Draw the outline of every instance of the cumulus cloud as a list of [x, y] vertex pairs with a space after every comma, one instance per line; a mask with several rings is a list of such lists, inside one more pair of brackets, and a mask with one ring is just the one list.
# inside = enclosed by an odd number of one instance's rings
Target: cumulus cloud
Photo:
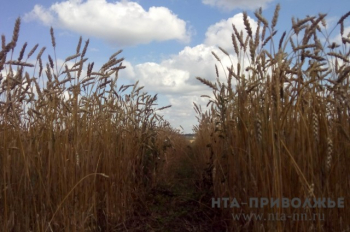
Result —
[[[215, 64], [217, 65], [221, 82], [226, 82], [225, 69], [233, 63], [235, 69], [238, 60], [233, 51], [231, 39], [231, 35], [233, 31], [232, 24], [235, 24], [236, 28], [244, 31], [244, 36], [246, 36], [245, 28], [243, 24], [243, 15], [240, 13], [226, 20], [221, 21], [209, 26], [206, 33], [206, 37], [202, 44], [191, 47], [187, 46], [178, 53], [173, 55], [169, 58], [165, 59], [158, 63], [148, 62], [140, 64], [134, 66], [130, 63], [124, 64], [127, 66], [125, 75], [134, 81], [139, 80], [140, 84], [144, 86], [146, 91], [156, 92], [163, 95], [172, 107], [161, 112], [170, 123], [174, 126], [182, 125], [186, 132], [191, 132], [192, 126], [196, 123], [195, 113], [193, 109], [193, 101], [202, 106], [205, 112], [208, 99], [199, 97], [203, 95], [213, 96], [212, 89], [198, 81], [195, 77], [199, 76], [212, 82], [216, 82]], [[257, 25], [256, 20], [249, 18], [253, 32], [255, 32]], [[219, 46], [229, 51], [230, 57], [227, 56], [218, 49]], [[223, 68], [213, 55], [211, 51], [215, 52], [222, 62]], [[249, 61], [245, 59], [244, 63], [248, 65]], [[235, 78], [232, 83], [235, 84]]]
[[[233, 64], [235, 70], [238, 60], [233, 51], [231, 39], [232, 29], [232, 24], [235, 24], [236, 28], [244, 31], [244, 36], [246, 36], [245, 29], [243, 23], [243, 14], [239, 13], [229, 19], [218, 22], [208, 27], [205, 39], [203, 43], [192, 47], [187, 46], [177, 54], [172, 55], [171, 57], [158, 63], [148, 62], [132, 66], [130, 62], [126, 64], [128, 73], [124, 72], [126, 76], [134, 81], [139, 80], [141, 85], [145, 86], [145, 90], [167, 95], [173, 107], [178, 104], [179, 110], [184, 110], [175, 114], [185, 116], [192, 112], [192, 108], [188, 106], [184, 107], [184, 104], [192, 104], [192, 102], [187, 100], [196, 96], [204, 95], [212, 95], [212, 90], [207, 86], [198, 81], [195, 77], [200, 77], [208, 80], [212, 82], [216, 82], [216, 77], [215, 64], [217, 65], [220, 81], [226, 82], [227, 67], [229, 67]], [[249, 18], [250, 23], [254, 33], [258, 25], [255, 20]], [[219, 50], [218, 47], [219, 46], [227, 50], [231, 55], [228, 57]], [[222, 66], [211, 53], [214, 52], [221, 59]], [[246, 65], [250, 62], [245, 60]]]
[[175, 55], [169, 59], [162, 61], [161, 65], [168, 68], [176, 68], [182, 70], [186, 70], [191, 78], [187, 79], [187, 84], [194, 86], [199, 83], [195, 78], [197, 76], [208, 79], [214, 80], [215, 70], [215, 59], [211, 52], [217, 49], [213, 46], [208, 46], [201, 44], [193, 47], [186, 47], [176, 55]]
[[[145, 86], [146, 92], [156, 92], [163, 95], [172, 107], [161, 112], [170, 123], [175, 127], [179, 127], [180, 125], [184, 128], [186, 133], [190, 133], [193, 125], [197, 124], [193, 107], [193, 102], [202, 106], [205, 112], [205, 106], [208, 100], [200, 97], [202, 95], [206, 95], [213, 96], [212, 89], [198, 81], [195, 77], [199, 76], [213, 82], [216, 82], [215, 65], [216, 61], [211, 52], [215, 51], [223, 62], [224, 67], [231, 65], [230, 59], [225, 55], [220, 53], [216, 47], [202, 44], [194, 47], [186, 47], [176, 55], [159, 63], [153, 63], [149, 62], [140, 64], [133, 66], [129, 63], [125, 70], [131, 70], [122, 74], [135, 81], [139, 80], [141, 86]], [[220, 65], [218, 67], [221, 81], [226, 82], [225, 75]], [[232, 61], [235, 62], [236, 58], [231, 56]]]
[[178, 127], [181, 126], [185, 129], [185, 133], [190, 133], [193, 128], [193, 124], [194, 125], [198, 124], [193, 106], [193, 102], [194, 102], [198, 105], [203, 105], [205, 106], [207, 102], [207, 99], [201, 98], [200, 95], [194, 95], [194, 94], [190, 96], [173, 96], [171, 95], [167, 96], [172, 107], [168, 109], [163, 112], [166, 117], [166, 118], [174, 127]]
[[158, 92], [163, 93], [175, 93], [179, 91], [179, 89], [186, 88], [185, 83], [188, 79], [189, 75], [188, 71], [183, 70], [174, 68], [168, 68], [156, 63], [149, 62], [141, 64], [135, 66], [136, 72], [136, 77], [141, 79], [142, 82], [146, 82], [145, 84], [150, 88]]
[[216, 7], [223, 10], [228, 11], [239, 8], [240, 9], [247, 9], [254, 10], [260, 7], [265, 8], [267, 7], [268, 3], [272, 2], [274, 0], [248, 0], [250, 1], [244, 0], [202, 0], [202, 3], [208, 5]]
[[214, 67], [215, 59], [211, 53], [215, 47], [202, 44], [194, 47], [187, 47], [174, 56], [159, 63], [148, 62], [132, 66], [130, 62], [122, 62], [127, 67], [122, 71], [121, 76], [129, 78], [134, 82], [139, 81], [140, 85], [145, 87], [145, 91], [158, 93], [162, 95], [167, 103], [172, 105], [171, 108], [160, 112], [173, 126], [178, 128], [180, 125], [184, 128], [186, 133], [190, 133], [194, 124], [197, 124], [193, 107], [193, 102], [205, 106], [207, 99], [202, 99], [200, 95], [207, 95], [212, 96], [212, 90], [198, 81], [195, 77], [200, 76], [214, 82], [216, 80]]
[[[231, 59], [234, 63], [237, 59], [232, 56], [229, 58], [220, 52], [216, 47], [202, 44], [194, 47], [186, 47], [176, 55], [159, 63], [147, 62], [133, 66], [129, 63], [126, 64], [126, 72], [122, 74], [134, 81], [139, 80], [141, 85], [143, 85], [147, 91], [153, 91], [162, 94], [170, 94], [180, 96], [198, 95], [205, 94], [210, 94], [211, 90], [206, 86], [199, 82], [195, 77], [200, 77], [215, 82], [216, 80], [215, 65], [217, 62], [212, 54], [212, 50], [216, 52], [222, 61], [224, 67], [231, 66]], [[225, 81], [225, 73], [219, 64], [218, 68], [221, 81]]]
[[[233, 48], [231, 40], [232, 28], [233, 23], [239, 31], [244, 30], [244, 36], [246, 36], [245, 28], [243, 24], [243, 14], [240, 13], [226, 20], [223, 20], [208, 27], [204, 43], [191, 47], [187, 46], [177, 54], [173, 55], [168, 59], [166, 59], [159, 63], [145, 63], [135, 66], [135, 73], [134, 78], [138, 79], [153, 90], [158, 92], [165, 93], [170, 92], [172, 93], [185, 94], [189, 92], [193, 94], [204, 90], [208, 87], [202, 85], [195, 77], [198, 76], [214, 82], [216, 81], [215, 63], [217, 65], [221, 82], [225, 81], [227, 69], [233, 62], [234, 68], [238, 61], [237, 57], [233, 55]], [[248, 19], [254, 33], [257, 27], [257, 22], [249, 17]], [[230, 57], [228, 57], [217, 48], [219, 46], [230, 52]], [[212, 51], [222, 60], [222, 66], [214, 57]], [[250, 63], [246, 60], [246, 64]]]
[[40, 5], [35, 5], [32, 11], [24, 16], [24, 20], [27, 21], [33, 20], [35, 19], [42, 22], [45, 25], [49, 25], [53, 24], [54, 20], [54, 16], [42, 6]]
[[190, 32], [187, 30], [185, 21], [179, 18], [167, 8], [163, 7], [150, 7], [147, 12], [142, 6], [135, 2], [127, 1], [120, 1], [113, 3], [106, 2], [106, 0], [69, 0], [51, 5], [51, 7], [47, 9], [40, 5], [35, 5], [34, 9], [23, 17], [27, 21], [37, 20], [47, 26], [55, 26], [89, 36], [101, 38], [110, 43], [122, 46], [128, 46], [140, 44], [146, 44], [155, 41], [177, 40], [186, 43], [190, 41]]
[[[226, 20], [222, 20], [212, 25], [207, 29], [206, 36], [204, 43], [207, 45], [215, 46], [219, 46], [223, 48], [228, 51], [233, 52], [233, 48], [231, 36], [233, 32], [232, 23], [236, 27], [239, 32], [242, 30], [244, 36], [248, 36], [247, 35], [243, 21], [243, 13], [239, 13], [230, 18]], [[257, 22], [253, 19], [248, 16], [248, 20], [251, 26], [254, 35], [257, 27]]]

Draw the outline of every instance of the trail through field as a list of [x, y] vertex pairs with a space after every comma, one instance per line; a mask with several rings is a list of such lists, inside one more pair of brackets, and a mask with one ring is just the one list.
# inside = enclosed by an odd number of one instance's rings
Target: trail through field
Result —
[[211, 207], [211, 199], [213, 195], [210, 189], [201, 186], [200, 181], [196, 176], [190, 161], [190, 154], [181, 159], [176, 166], [173, 167], [167, 177], [154, 188], [147, 197], [147, 200], [137, 216], [131, 219], [117, 231], [127, 231], [174, 232], [197, 231], [205, 232], [214, 231], [226, 231], [225, 221], [220, 221], [220, 212]]

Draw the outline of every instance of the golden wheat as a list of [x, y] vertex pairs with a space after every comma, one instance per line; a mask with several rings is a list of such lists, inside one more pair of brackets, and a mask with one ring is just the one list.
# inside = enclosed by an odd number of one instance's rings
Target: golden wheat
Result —
[[[207, 163], [217, 167], [212, 187], [216, 197], [226, 197], [239, 199], [243, 202], [248, 202], [250, 196], [256, 197], [279, 198], [284, 197], [315, 198], [316, 193], [321, 196], [342, 197], [349, 186], [346, 180], [347, 167], [350, 163], [347, 146], [350, 140], [349, 133], [349, 95], [348, 86], [350, 69], [348, 59], [349, 49], [347, 40], [343, 38], [343, 45], [328, 42], [322, 45], [321, 40], [328, 41], [329, 35], [323, 32], [326, 15], [310, 16], [300, 20], [292, 18], [291, 32], [282, 34], [280, 40], [275, 43], [274, 38], [280, 8], [277, 4], [270, 26], [260, 10], [255, 12], [259, 24], [263, 25], [262, 31], [257, 29], [255, 39], [251, 38], [246, 14], [242, 20], [248, 37], [243, 38], [243, 34], [233, 25], [232, 41], [234, 52], [238, 59], [236, 73], [232, 64], [227, 67], [230, 77], [235, 77], [238, 81], [237, 86], [231, 86], [229, 77], [226, 83], [219, 82], [213, 83], [197, 77], [200, 82], [212, 88], [214, 97], [208, 100], [209, 110], [205, 113], [195, 104], [195, 110], [199, 125], [194, 128], [198, 136], [194, 144], [203, 147], [208, 145], [206, 150], [197, 151], [198, 165], [205, 169]], [[307, 212], [326, 213], [331, 216], [324, 221], [310, 222], [303, 224], [293, 225], [283, 222], [264, 222], [260, 224], [267, 228], [278, 231], [305, 231], [312, 227], [316, 230], [331, 230], [335, 228], [342, 230], [339, 225], [340, 218], [345, 218], [348, 210], [340, 213], [336, 210], [328, 209], [315, 209], [310, 207]], [[246, 226], [250, 231], [259, 231], [260, 227], [252, 223], [248, 225], [231, 219], [231, 213], [241, 212], [234, 208], [222, 210], [223, 216], [228, 219], [232, 230]], [[280, 212], [290, 213], [289, 209], [264, 208], [256, 211], [264, 214]], [[343, 16], [337, 25], [341, 27], [346, 17]], [[249, 66], [243, 62], [245, 58], [250, 58]], [[304, 213], [304, 209], [296, 209], [292, 212]], [[218, 73], [216, 64], [214, 70]], [[240, 44], [239, 49], [236, 39]], [[337, 52], [336, 47], [341, 47]]]
[[[57, 67], [56, 44], [53, 28], [50, 28], [51, 44], [54, 49], [54, 56], [48, 54], [46, 61], [42, 56], [47, 47], [42, 47], [36, 57], [36, 63], [23, 62], [27, 43], [22, 46], [17, 60], [7, 60], [8, 53], [16, 46], [20, 25], [19, 18], [16, 22], [11, 42], [6, 45], [5, 36], [2, 36], [2, 49], [0, 53], [1, 62], [0, 69], [5, 68], [4, 81], [0, 82], [1, 95], [6, 99], [1, 105], [0, 115], [1, 119], [0, 128], [0, 153], [17, 154], [15, 159], [8, 155], [0, 160], [1, 169], [8, 171], [7, 177], [3, 178], [4, 172], [0, 173], [2, 186], [14, 186], [4, 191], [6, 199], [0, 203], [1, 208], [0, 221], [2, 225], [8, 225], [16, 231], [25, 231], [29, 230], [42, 231], [53, 230], [58, 232], [62, 229], [86, 231], [91, 226], [97, 227], [106, 223], [121, 224], [136, 210], [135, 202], [143, 200], [145, 195], [160, 178], [153, 174], [163, 171], [166, 167], [157, 160], [166, 154], [168, 160], [172, 154], [159, 143], [168, 135], [176, 133], [158, 112], [171, 106], [153, 108], [158, 97], [139, 92], [144, 88], [136, 85], [123, 86], [117, 91], [116, 78], [112, 81], [110, 77], [125, 67], [122, 58], [116, 58], [122, 50], [111, 55], [109, 61], [98, 70], [94, 70], [94, 62], [88, 64], [86, 76], [82, 73], [86, 60], [85, 56], [89, 43], [88, 39], [80, 55], [80, 49], [82, 38], [80, 37], [75, 55], [66, 58], [61, 68]], [[39, 45], [37, 44], [28, 53], [27, 60], [34, 54]], [[111, 181], [102, 180], [97, 177], [110, 177]], [[66, 63], [72, 60], [74, 63], [70, 69]], [[87, 216], [75, 217], [86, 213], [92, 221], [87, 221]], [[35, 69], [32, 76], [25, 69]], [[100, 217], [100, 209], [104, 212], [105, 218]], [[18, 212], [13, 220], [12, 212]], [[138, 195], [132, 194], [136, 188]], [[151, 153], [159, 156], [149, 157]], [[15, 199], [24, 199], [20, 203]]]

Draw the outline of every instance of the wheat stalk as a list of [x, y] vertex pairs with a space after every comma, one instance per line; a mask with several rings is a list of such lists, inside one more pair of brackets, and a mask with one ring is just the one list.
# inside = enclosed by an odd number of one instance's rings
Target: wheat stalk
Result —
[[246, 12], [243, 12], [243, 20], [245, 27], [246, 30], [249, 36], [252, 38], [253, 34], [252, 36], [252, 31], [251, 26], [249, 22], [248, 17]]
[[271, 28], [273, 32], [274, 30], [274, 29], [277, 23], [279, 15], [280, 8], [280, 4], [277, 4], [275, 9], [273, 18], [271, 24]]
[[232, 32], [232, 37], [231, 35], [233, 46], [234, 46], [234, 50], [238, 58], [239, 56], [239, 51], [237, 42], [234, 34]]
[[259, 11], [255, 11], [254, 13], [258, 20], [263, 23], [265, 27], [268, 27], [268, 21], [263, 17]]
[[39, 44], [36, 44], [30, 51], [27, 56], [27, 60], [28, 59], [33, 55], [37, 48], [38, 48]]
[[19, 35], [20, 26], [21, 22], [20, 18], [17, 18], [16, 20], [14, 29], [11, 42], [9, 43], [11, 44], [10, 49], [14, 49], [16, 46], [16, 45]]
[[333, 147], [333, 143], [331, 138], [329, 137], [327, 137], [327, 151], [326, 166], [326, 170], [329, 171], [331, 167], [332, 163], [332, 159]]
[[218, 90], [216, 86], [209, 81], [200, 77], [197, 77], [195, 78], [204, 84], [208, 86], [214, 90]]
[[1, 35], [2, 47], [3, 51], [6, 47], [6, 40], [5, 35]]
[[54, 35], [54, 31], [52, 27], [51, 26], [50, 31], [52, 46], [55, 48], [56, 47], [56, 43]]
[[40, 60], [42, 55], [44, 52], [46, 48], [47, 47], [43, 47], [39, 52], [36, 59], [39, 60]]
[[82, 52], [81, 57], [82, 59], [85, 55], [89, 44], [89, 38], [85, 43], [85, 45]]
[[18, 61], [21, 61], [23, 57], [25, 50], [27, 46], [27, 42], [25, 42], [24, 45], [23, 45], [18, 58]]
[[313, 133], [314, 139], [317, 143], [319, 140], [319, 127], [317, 114], [314, 112], [313, 112], [312, 117]]

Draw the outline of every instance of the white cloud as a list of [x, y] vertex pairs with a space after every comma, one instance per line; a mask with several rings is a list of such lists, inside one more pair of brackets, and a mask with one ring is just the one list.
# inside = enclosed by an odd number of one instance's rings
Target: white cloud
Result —
[[134, 67], [135, 74], [133, 77], [134, 81], [139, 80], [141, 85], [143, 85], [147, 91], [152, 91], [163, 94], [171, 93], [174, 94], [185, 92], [190, 90], [192, 86], [188, 86], [187, 82], [190, 74], [187, 70], [168, 67], [164, 66], [160, 64], [149, 62], [139, 64]]
[[176, 96], [168, 95], [169, 102], [173, 107], [160, 112], [164, 114], [166, 119], [170, 122], [172, 126], [177, 127], [181, 126], [185, 129], [185, 133], [191, 133], [194, 125], [198, 123], [196, 117], [195, 112], [193, 108], [193, 101], [198, 105], [206, 105], [208, 99], [201, 98], [200, 95], [182, 96]]
[[[195, 77], [199, 76], [214, 83], [216, 81], [215, 64], [217, 65], [221, 81], [225, 83], [226, 79], [223, 69], [212, 54], [212, 50], [218, 55], [222, 62], [225, 70], [227, 66], [231, 66], [231, 59], [235, 67], [238, 58], [233, 55], [231, 37], [232, 31], [232, 23], [236, 25], [236, 29], [245, 31], [242, 18], [242, 14], [238, 14], [230, 18], [216, 23], [208, 27], [205, 40], [202, 43], [192, 47], [187, 46], [179, 52], [164, 60], [158, 63], [148, 62], [134, 65], [127, 61], [122, 61], [126, 68], [121, 71], [120, 75], [121, 79], [127, 78], [133, 83], [139, 80], [141, 86], [145, 86], [144, 90], [148, 92], [155, 92], [164, 96], [161, 103], [172, 104], [171, 108], [160, 112], [175, 127], [182, 125], [186, 132], [191, 132], [192, 125], [196, 123], [195, 113], [193, 109], [193, 102], [195, 102], [205, 110], [208, 99], [199, 97], [202, 95], [207, 95], [212, 96], [212, 89], [198, 81]], [[232, 54], [229, 58], [216, 47], [219, 46], [227, 50]], [[256, 29], [256, 23], [253, 19], [249, 19], [254, 33]], [[78, 1], [73, 2], [71, 0], [70, 4], [84, 4]], [[98, 0], [104, 4], [108, 4], [103, 0]], [[129, 4], [129, 2], [124, 2], [119, 4]]]
[[[224, 67], [231, 66], [231, 62], [229, 58], [220, 52], [216, 47], [202, 44], [194, 47], [186, 47], [176, 55], [159, 63], [147, 62], [133, 66], [128, 62], [122, 62], [126, 67], [122, 74], [124, 76], [135, 81], [139, 80], [141, 85], [145, 86], [145, 90], [156, 92], [162, 94], [170, 94], [186, 96], [193, 95], [209, 94], [211, 90], [196, 79], [197, 76], [214, 82], [216, 81], [215, 64], [217, 64], [221, 81], [225, 81], [225, 74], [222, 69], [222, 68], [216, 61], [211, 52], [215, 51], [223, 62]], [[235, 57], [231, 56], [233, 63], [237, 60]]]
[[40, 5], [35, 5], [33, 9], [30, 13], [25, 14], [24, 19], [26, 21], [36, 20], [40, 21], [45, 25], [49, 26], [53, 24], [54, 20], [54, 19], [53, 15], [42, 6]]
[[194, 124], [197, 124], [193, 107], [193, 102], [205, 106], [208, 99], [202, 99], [200, 95], [212, 95], [212, 90], [198, 81], [195, 77], [200, 76], [215, 82], [215, 68], [214, 70], [215, 59], [211, 53], [215, 47], [202, 44], [194, 47], [186, 47], [176, 55], [159, 63], [148, 62], [132, 66], [129, 62], [122, 62], [126, 67], [121, 74], [121, 78], [128, 78], [135, 82], [139, 80], [140, 86], [144, 86], [145, 91], [150, 92], [155, 92], [161, 94], [163, 106], [171, 103], [171, 108], [158, 112], [166, 117], [164, 118], [169, 121], [173, 127], [179, 127], [180, 125], [184, 128], [186, 133], [190, 133]]
[[130, 62], [125, 60], [121, 63], [123, 63], [123, 67], [124, 66], [127, 68], [119, 70], [120, 76], [124, 76], [130, 79], [135, 79], [136, 75], [134, 69], [134, 68]]
[[[218, 49], [213, 46], [209, 46], [201, 44], [194, 47], [186, 47], [176, 55], [159, 63], [153, 63], [149, 62], [136, 65], [126, 64], [127, 67], [121, 77], [127, 77], [135, 81], [139, 80], [141, 86], [145, 86], [145, 91], [150, 92], [155, 92], [161, 94], [172, 106], [171, 108], [160, 112], [170, 122], [172, 126], [177, 127], [181, 125], [185, 130], [185, 132], [190, 133], [193, 125], [197, 124], [193, 107], [193, 102], [202, 106], [205, 112], [206, 106], [208, 99], [199, 97], [202, 95], [207, 95], [212, 96], [212, 89], [198, 81], [195, 77], [199, 76], [208, 80], [214, 83], [216, 79], [215, 69], [214, 65], [218, 63], [210, 52], [214, 50], [218, 55], [222, 61], [225, 68], [232, 63], [226, 55], [219, 53]], [[221, 81], [225, 82], [225, 76], [220, 65], [218, 67]], [[235, 62], [236, 58], [231, 55], [231, 59]]]
[[223, 10], [228, 11], [239, 8], [240, 9], [247, 9], [254, 10], [260, 7], [265, 8], [266, 8], [268, 3], [272, 2], [274, 0], [202, 0], [202, 3], [208, 5], [218, 7], [218, 8]]
[[[231, 51], [232, 45], [231, 39], [232, 27], [233, 22], [237, 29], [245, 31], [242, 18], [242, 14], [238, 14], [230, 18], [219, 22], [210, 26], [207, 31], [204, 43], [191, 47], [187, 46], [177, 54], [175, 54], [169, 58], [157, 63], [148, 62], [132, 66], [131, 63], [122, 63], [128, 67], [122, 75], [134, 81], [139, 80], [141, 86], [145, 86], [146, 92], [156, 92], [163, 95], [172, 107], [161, 112], [170, 123], [175, 127], [181, 125], [184, 127], [186, 132], [191, 132], [192, 126], [196, 123], [195, 113], [193, 109], [193, 101], [202, 106], [202, 108], [205, 112], [208, 99], [199, 97], [202, 95], [207, 95], [212, 96], [212, 89], [198, 81], [195, 77], [199, 76], [214, 83], [216, 82], [215, 64], [217, 65], [221, 82], [226, 82], [225, 74], [221, 65], [215, 58], [212, 53], [213, 50], [221, 60], [225, 70], [227, 66], [231, 66], [231, 59], [235, 69], [238, 61]], [[231, 55], [228, 57], [219, 50], [216, 46], [220, 46], [228, 50]], [[253, 19], [249, 19], [254, 33], [258, 24]], [[249, 64], [248, 60], [244, 58], [245, 64]], [[235, 84], [235, 78], [232, 83]]]
[[161, 63], [162, 66], [170, 68], [170, 67], [188, 71], [190, 78], [192, 79], [188, 79], [188, 83], [193, 85], [199, 82], [194, 78], [198, 76], [205, 78], [214, 80], [215, 71], [214, 67], [215, 63], [215, 59], [211, 53], [212, 50], [215, 50], [215, 47], [211, 46], [207, 46], [203, 44], [201, 44], [194, 47], [186, 47], [176, 55], [169, 59], [165, 60]]
[[[233, 31], [232, 24], [234, 24], [239, 33], [242, 29], [244, 37], [247, 36], [247, 35], [243, 21], [243, 13], [240, 13], [226, 20], [221, 20], [221, 21], [210, 26], [207, 30], [206, 34], [206, 38], [204, 42], [206, 45], [219, 46], [231, 53], [233, 52], [233, 48], [231, 34], [232, 36]], [[253, 19], [248, 16], [248, 20], [252, 29], [253, 34], [255, 34], [257, 26], [257, 22]]]
[[127, 46], [139, 44], [145, 44], [154, 41], [178, 40], [182, 42], [189, 42], [190, 38], [190, 32], [186, 28], [186, 22], [178, 17], [166, 7], [150, 7], [148, 11], [144, 10], [138, 3], [129, 1], [120, 1], [113, 3], [106, 2], [106, 0], [69, 0], [54, 4], [48, 9], [36, 4], [33, 10], [25, 15], [24, 20], [29, 21], [36, 20], [41, 22], [47, 26], [51, 25], [86, 35], [101, 38], [111, 43], [121, 46]]
[[[221, 82], [225, 80], [225, 73], [220, 63], [213, 56], [212, 51], [214, 51], [221, 61], [226, 72], [227, 72], [226, 67], [231, 66], [232, 62], [234, 66], [239, 61], [233, 52], [233, 47], [231, 37], [233, 31], [232, 24], [234, 24], [239, 32], [242, 29], [244, 36], [247, 36], [243, 22], [243, 14], [239, 13], [226, 20], [223, 20], [208, 27], [204, 43], [193, 47], [186, 47], [176, 55], [174, 55], [169, 59], [163, 60], [159, 65], [168, 69], [184, 70], [184, 71], [188, 72], [189, 78], [184, 80], [188, 86], [192, 86], [192, 88], [199, 88], [198, 91], [203, 89], [198, 87], [203, 85], [199, 81], [194, 78], [198, 76], [214, 82], [216, 81], [215, 64], [217, 65]], [[257, 22], [249, 17], [248, 18], [254, 34], [257, 27]], [[228, 57], [217, 48], [219, 46], [230, 52], [230, 57]], [[248, 60], [245, 59], [245, 63], [249, 64]]]

